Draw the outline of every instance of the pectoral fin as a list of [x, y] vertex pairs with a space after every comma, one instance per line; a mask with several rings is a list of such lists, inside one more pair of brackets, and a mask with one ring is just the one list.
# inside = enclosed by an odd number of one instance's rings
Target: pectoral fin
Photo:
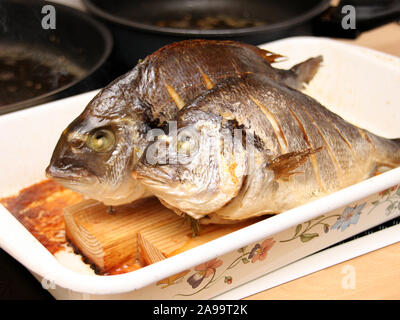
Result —
[[304, 151], [299, 151], [283, 154], [274, 159], [269, 163], [267, 167], [273, 171], [275, 175], [275, 179], [277, 180], [281, 179], [285, 181], [289, 180], [290, 176], [297, 174], [301, 174], [304, 172], [298, 172], [294, 171], [303, 164], [304, 164], [311, 155], [322, 150], [323, 146], [315, 149], [308, 149]]

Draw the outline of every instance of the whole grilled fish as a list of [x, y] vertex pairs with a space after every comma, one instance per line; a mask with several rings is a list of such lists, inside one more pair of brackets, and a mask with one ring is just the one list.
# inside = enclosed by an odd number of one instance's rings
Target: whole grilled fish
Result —
[[321, 197], [374, 175], [378, 166], [394, 167], [400, 164], [400, 141], [385, 139], [352, 125], [327, 109], [310, 97], [296, 90], [291, 89], [262, 74], [250, 74], [242, 78], [229, 79], [200, 96], [189, 105], [180, 110], [177, 119], [177, 134], [160, 136], [148, 146], [132, 174], [164, 203], [178, 213], [185, 213], [204, 222], [222, 223], [264, 214], [272, 214], [281, 212]]
[[310, 59], [287, 70], [274, 69], [270, 64], [280, 56], [250, 45], [229, 41], [191, 40], [169, 45], [147, 57], [132, 70], [111, 83], [97, 94], [84, 110], [63, 132], [53, 153], [50, 164], [46, 171], [48, 176], [54, 179], [66, 187], [109, 205], [117, 205], [129, 202], [149, 194], [144, 187], [131, 177], [131, 170], [147, 144], [146, 134], [149, 129], [175, 118], [178, 110], [191, 101], [197, 96], [230, 77], [240, 77], [249, 72], [261, 72], [275, 81], [281, 82], [295, 88], [300, 88], [303, 84], [311, 80], [321, 61], [320, 57]]

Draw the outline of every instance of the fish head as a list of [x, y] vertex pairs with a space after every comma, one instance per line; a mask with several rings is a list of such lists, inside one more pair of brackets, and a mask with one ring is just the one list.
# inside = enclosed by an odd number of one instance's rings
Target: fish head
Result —
[[63, 132], [55, 148], [49, 165], [46, 170], [46, 175], [67, 188], [82, 194], [89, 198], [97, 200], [109, 205], [117, 205], [130, 202], [141, 196], [144, 192], [143, 186], [133, 179], [129, 173], [137, 156], [139, 136], [144, 124], [126, 119], [96, 116], [84, 112], [69, 125]]
[[246, 170], [246, 157], [241, 141], [236, 141], [232, 136], [232, 130], [224, 126], [222, 116], [208, 113], [198, 110], [191, 110], [178, 118], [176, 134], [160, 135], [157, 140], [149, 144], [143, 153], [141, 158], [134, 167], [133, 176], [137, 179], [159, 198], [181, 211], [201, 216], [214, 211], [223, 206], [233, 198], [240, 190]]

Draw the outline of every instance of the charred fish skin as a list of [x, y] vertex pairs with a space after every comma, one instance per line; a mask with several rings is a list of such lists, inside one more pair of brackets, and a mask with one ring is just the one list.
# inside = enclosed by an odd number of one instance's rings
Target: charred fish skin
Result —
[[[231, 41], [189, 40], [166, 46], [146, 58], [132, 70], [113, 81], [96, 95], [77, 119], [64, 130], [54, 151], [47, 171], [47, 176], [56, 180], [66, 187], [109, 205], [117, 205], [131, 202], [139, 198], [150, 195], [141, 184], [131, 177], [131, 169], [140, 157], [148, 142], [146, 136], [148, 130], [176, 117], [178, 111], [196, 97], [231, 77], [240, 77], [248, 73], [262, 72], [276, 81], [287, 82], [294, 86], [299, 86], [311, 79], [320, 62], [320, 58], [304, 62], [307, 66], [296, 65], [292, 70], [281, 70], [273, 68], [270, 64], [279, 56], [253, 46]], [[110, 144], [109, 148], [103, 147]]]
[[[365, 130], [355, 127], [321, 105], [317, 101], [306, 95], [281, 84], [262, 74], [250, 74], [245, 77], [227, 80], [199, 97], [179, 112], [178, 119], [179, 132], [176, 139], [186, 131], [194, 131], [193, 137], [201, 147], [191, 154], [190, 160], [183, 164], [148, 165], [145, 159], [146, 151], [135, 167], [134, 174], [151, 192], [177, 210], [185, 212], [196, 219], [209, 220], [240, 220], [259, 215], [279, 213], [323, 196], [363, 180], [375, 173], [377, 167], [384, 165], [393, 167], [400, 165], [400, 143], [377, 136]], [[258, 142], [250, 153], [246, 146], [237, 150], [233, 157], [224, 157], [218, 148], [226, 139], [224, 131], [233, 121], [237, 127], [246, 128], [246, 135], [253, 136]], [[202, 157], [208, 149], [216, 148], [218, 152], [211, 152], [209, 157]], [[157, 141], [148, 146], [147, 151], [161, 142]]]

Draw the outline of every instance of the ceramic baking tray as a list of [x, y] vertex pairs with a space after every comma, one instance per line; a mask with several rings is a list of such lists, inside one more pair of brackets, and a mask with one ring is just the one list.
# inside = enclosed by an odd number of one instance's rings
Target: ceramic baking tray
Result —
[[[201, 299], [210, 298], [257, 278], [369, 228], [400, 215], [400, 167], [384, 173], [318, 200], [280, 214], [205, 244], [136, 271], [120, 275], [106, 276], [95, 275], [82, 261], [79, 256], [67, 251], [52, 255], [0, 204], [0, 246], [25, 266], [58, 299]], [[288, 60], [276, 65], [285, 68], [312, 56], [323, 54], [324, 63], [315, 78], [305, 91], [352, 123], [389, 138], [400, 137], [400, 113], [399, 109], [400, 93], [400, 59], [378, 52], [323, 38], [299, 37], [282, 40], [261, 46], [287, 56]], [[60, 133], [72, 119], [76, 117], [96, 92], [84, 94], [0, 117], [0, 143], [2, 150], [0, 161], [0, 198], [14, 194], [23, 188], [45, 179], [44, 171]]]

